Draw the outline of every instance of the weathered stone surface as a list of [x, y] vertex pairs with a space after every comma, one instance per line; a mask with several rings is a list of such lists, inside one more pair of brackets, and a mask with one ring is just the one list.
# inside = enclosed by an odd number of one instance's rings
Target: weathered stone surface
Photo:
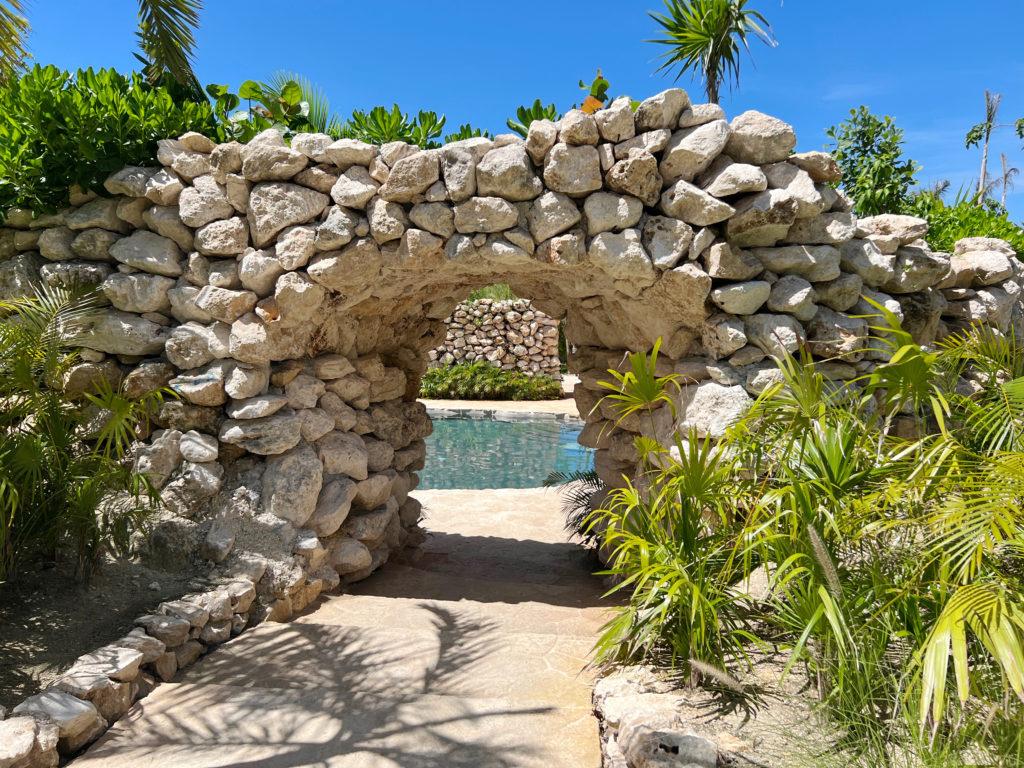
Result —
[[303, 443], [297, 447], [268, 459], [263, 481], [262, 505], [267, 511], [299, 527], [304, 526], [314, 513], [322, 485], [324, 467], [316, 453], [309, 444]]
[[38, 245], [40, 253], [43, 257], [52, 261], [58, 261], [74, 259], [77, 255], [71, 246], [76, 238], [76, 232], [66, 227], [53, 227], [43, 231], [38, 240]]
[[248, 245], [248, 226], [242, 218], [234, 217], [229, 219], [214, 221], [198, 229], [195, 235], [195, 247], [201, 253], [209, 255], [230, 256], [242, 253]]
[[670, 185], [680, 180], [691, 182], [700, 174], [706, 170], [722, 151], [729, 137], [729, 126], [725, 120], [717, 120], [695, 127], [682, 129], [673, 134], [663, 153], [659, 169], [665, 184]]
[[[476, 170], [477, 194], [481, 196], [497, 196], [513, 202], [531, 200], [541, 194], [544, 185], [536, 174], [524, 144], [515, 143], [493, 149], [486, 153], [477, 165]], [[597, 151], [591, 148], [595, 156]]]
[[151, 177], [159, 169], [151, 167], [128, 166], [123, 169], [112, 174], [104, 181], [104, 187], [111, 195], [124, 195], [132, 197], [145, 197], [148, 183]]
[[409, 216], [411, 223], [422, 229], [444, 238], [450, 237], [454, 232], [454, 213], [450, 205], [438, 202], [428, 203], [416, 204], [410, 211]]
[[1013, 268], [1011, 259], [1016, 257], [996, 250], [974, 250], [950, 257], [950, 274], [940, 283], [940, 287], [977, 288], [996, 284], [1012, 276]]
[[288, 400], [284, 395], [269, 394], [260, 395], [243, 400], [234, 401], [226, 406], [225, 410], [230, 419], [246, 420], [263, 418], [274, 414], [287, 404]]
[[65, 225], [74, 230], [81, 230], [96, 227], [122, 233], [127, 231], [127, 224], [116, 216], [116, 200], [109, 198], [98, 198], [68, 212], [64, 217]]
[[277, 258], [270, 250], [261, 250], [249, 249], [242, 255], [238, 268], [238, 276], [241, 284], [245, 289], [254, 293], [259, 297], [264, 297], [272, 293], [278, 278], [286, 271]]
[[293, 411], [277, 413], [269, 417], [243, 420], [226, 420], [220, 428], [219, 437], [221, 442], [239, 446], [250, 452], [261, 455], [272, 455], [282, 453], [296, 446], [301, 438], [302, 417]]
[[644, 224], [641, 242], [657, 268], [673, 268], [688, 252], [693, 239], [693, 229], [684, 222], [673, 218], [658, 216], [650, 216]]
[[539, 243], [572, 228], [581, 220], [581, 214], [575, 203], [567, 196], [557, 192], [547, 191], [532, 202], [528, 211], [527, 218], [531, 234], [534, 240]]
[[873, 287], [879, 287], [889, 279], [893, 271], [895, 263], [895, 256], [883, 254], [879, 248], [870, 240], [854, 239], [839, 245], [841, 267], [844, 271], [858, 275], [862, 279], [864, 284]]
[[638, 223], [643, 212], [643, 203], [638, 199], [634, 197], [603, 192], [595, 192], [587, 197], [584, 203], [584, 215], [586, 219], [588, 236], [592, 236], [609, 231], [617, 232], [634, 226]]
[[928, 231], [928, 224], [926, 220], [910, 216], [893, 214], [883, 214], [859, 219], [857, 223], [858, 232], [867, 235], [890, 235], [898, 237], [901, 243], [905, 245], [925, 236]]
[[638, 133], [660, 129], [670, 129], [675, 128], [681, 114], [690, 104], [689, 96], [682, 89], [672, 88], [643, 100], [634, 114], [635, 128]]
[[779, 274], [793, 274], [801, 276], [811, 282], [828, 281], [840, 277], [841, 252], [837, 248], [827, 245], [818, 246], [784, 246], [773, 248], [754, 248], [748, 251], [768, 269]]
[[164, 206], [156, 205], [146, 210], [143, 214], [143, 219], [147, 227], [158, 234], [174, 241], [184, 253], [192, 249], [194, 242], [194, 237], [192, 229], [184, 224], [181, 219], [178, 208], [174, 206]]
[[718, 104], [710, 103], [704, 104], [692, 104], [681, 112], [678, 122], [678, 128], [687, 128], [711, 122], [715, 120], [724, 119], [725, 115], [724, 111]]
[[587, 254], [594, 267], [603, 271], [615, 279], [625, 281], [638, 286], [645, 287], [653, 283], [657, 275], [649, 256], [643, 248], [640, 233], [634, 229], [628, 229], [618, 234], [604, 232], [594, 237]]
[[261, 364], [269, 362], [271, 355], [271, 347], [269, 341], [269, 335], [265, 323], [254, 313], [247, 313], [232, 323], [229, 339], [229, 352], [234, 359], [248, 363]]
[[634, 149], [624, 158], [615, 163], [606, 174], [605, 181], [610, 190], [638, 197], [645, 205], [654, 206], [661, 195], [662, 179], [658, 167], [657, 159], [644, 149]]
[[842, 178], [842, 173], [836, 160], [830, 153], [817, 151], [792, 154], [787, 160], [807, 172], [815, 182], [826, 183], [839, 182]]
[[501, 231], [515, 226], [518, 222], [519, 212], [511, 203], [499, 197], [472, 197], [464, 202], [456, 204], [454, 208], [454, 222], [456, 231], [463, 233], [470, 233], [481, 232], [489, 233]]
[[764, 265], [749, 252], [733, 246], [727, 243], [716, 243], [709, 249], [705, 258], [707, 272], [713, 278], [740, 281], [748, 280], [760, 274], [764, 269]]
[[334, 542], [331, 549], [330, 560], [331, 565], [339, 574], [344, 575], [357, 572], [370, 567], [373, 561], [372, 555], [366, 546], [356, 539], [343, 535]]
[[725, 155], [719, 155], [704, 172], [697, 177], [697, 185], [702, 187], [707, 193], [719, 198], [744, 193], [763, 191], [767, 189], [768, 181], [764, 173], [758, 166], [742, 163], [738, 163]]
[[204, 286], [196, 297], [196, 305], [212, 317], [225, 323], [230, 324], [245, 314], [252, 311], [258, 299], [255, 293], [248, 291], [239, 291], [211, 286]]
[[103, 281], [102, 290], [104, 294], [117, 309], [127, 312], [166, 312], [170, 310], [170, 303], [166, 293], [176, 284], [172, 278], [154, 275], [137, 274], [122, 274], [118, 273], [109, 276]]
[[169, 382], [169, 386], [177, 392], [189, 402], [195, 405], [206, 406], [220, 406], [228, 400], [224, 387], [225, 379], [233, 363], [225, 361], [215, 361], [192, 373], [179, 375]]
[[[67, 261], [44, 264], [39, 269], [39, 278], [48, 285], [71, 289], [75, 287], [82, 288], [89, 288], [100, 286], [111, 274], [111, 267], [107, 264], [76, 261]], [[175, 281], [171, 280], [172, 286]]]
[[36, 714], [46, 716], [57, 725], [59, 736], [58, 749], [64, 754], [74, 753], [98, 737], [106, 728], [106, 723], [93, 704], [79, 699], [62, 691], [50, 689], [30, 697], [14, 708], [14, 714]]
[[[249, 181], [278, 181], [290, 179], [306, 167], [309, 161], [308, 157], [297, 149], [286, 146], [282, 138], [280, 145], [275, 141], [259, 141], [270, 132], [266, 131], [254, 139], [242, 149], [242, 173]], [[274, 129], [269, 128], [279, 137], [280, 133]]]
[[373, 145], [354, 139], [345, 138], [333, 142], [323, 151], [329, 161], [343, 170], [355, 165], [362, 166], [368, 166], [378, 152], [378, 148]]
[[725, 312], [734, 315], [750, 315], [757, 311], [767, 300], [772, 289], [769, 283], [762, 281], [750, 281], [752, 282], [737, 283], [714, 289], [711, 293], [711, 301]]
[[168, 238], [146, 231], [137, 231], [132, 234], [119, 240], [110, 247], [110, 254], [119, 262], [143, 271], [171, 277], [180, 276], [183, 272], [183, 261], [181, 252], [176, 243]]
[[375, 198], [370, 204], [368, 212], [370, 231], [375, 241], [381, 244], [400, 238], [410, 223], [401, 205], [386, 201], [380, 198]]
[[798, 219], [789, 230], [785, 238], [785, 242], [801, 244], [837, 244], [852, 240], [856, 231], [856, 218], [852, 213], [825, 213], [808, 218]]
[[579, 109], [570, 109], [559, 122], [559, 141], [572, 145], [597, 145], [599, 138], [598, 126], [595, 118]]
[[694, 429], [698, 437], [707, 437], [718, 439], [724, 436], [727, 429], [744, 414], [752, 401], [742, 386], [723, 386], [710, 380], [699, 384], [684, 387], [681, 405], [680, 429], [684, 434]]
[[431, 151], [429, 152], [419, 152], [399, 160], [393, 166], [386, 182], [379, 190], [379, 194], [384, 200], [409, 203], [440, 178], [440, 165], [438, 153]]
[[383, 263], [379, 246], [371, 238], [360, 238], [346, 245], [341, 251], [321, 254], [314, 257], [306, 270], [311, 278], [330, 290], [346, 293], [363, 288], [379, 274]]
[[940, 282], [950, 271], [950, 258], [948, 254], [933, 252], [923, 246], [909, 245], [902, 247], [897, 251], [892, 275], [881, 286], [884, 292], [901, 294], [917, 292]]
[[348, 477], [334, 477], [325, 481], [318, 497], [314, 512], [307, 524], [318, 536], [323, 537], [329, 536], [335, 533], [345, 521], [351, 509], [351, 504], [356, 492], [356, 483]]
[[39, 272], [42, 266], [41, 260], [34, 253], [23, 253], [0, 263], [0, 299], [8, 300], [33, 295], [35, 289], [39, 284]]
[[367, 479], [368, 473], [367, 463], [368, 459], [368, 453], [365, 445], [360, 437], [354, 434], [335, 431], [322, 438], [317, 444], [317, 451], [323, 463], [325, 472], [332, 475], [346, 475], [358, 481]]
[[685, 181], [677, 181], [662, 193], [660, 206], [663, 212], [667, 215], [684, 221], [695, 226], [704, 227], [730, 218], [737, 211], [731, 206], [713, 197], [697, 187]]
[[277, 233], [291, 225], [305, 223], [317, 216], [325, 209], [330, 199], [326, 195], [298, 185], [280, 182], [270, 182], [255, 185], [250, 196], [248, 217], [253, 243], [259, 249], [269, 244]]
[[158, 354], [162, 352], [169, 330], [137, 315], [114, 310], [106, 310], [87, 320], [83, 329], [75, 339], [77, 345], [98, 351], [113, 354], [144, 356]]
[[731, 132], [724, 151], [737, 162], [759, 165], [785, 160], [796, 144], [796, 136], [791, 126], [775, 118], [756, 111], [747, 111], [733, 119], [730, 124]]
[[818, 302], [836, 311], [847, 311], [854, 307], [859, 299], [864, 282], [857, 274], [843, 274], [834, 280], [816, 283], [814, 287]]
[[[78, 233], [71, 243], [70, 247], [74, 254], [80, 258], [93, 261], [114, 261], [109, 248], [121, 239], [120, 235], [98, 228], [91, 228]], [[52, 230], [44, 230], [40, 238], [39, 250], [43, 250], [42, 242], [47, 233], [54, 232], [61, 232], [60, 228]], [[43, 256], [52, 257], [43, 252]], [[64, 253], [62, 246], [60, 253]], [[50, 247], [45, 250], [50, 251]]]
[[573, 197], [577, 197], [602, 189], [602, 180], [600, 158], [596, 148], [591, 146], [572, 146], [558, 142], [549, 152], [545, 161], [544, 172], [544, 182], [551, 190], [563, 193]]
[[635, 127], [631, 101], [629, 97], [624, 96], [616, 99], [603, 109], [596, 112], [594, 116], [601, 139], [608, 142], [617, 143], [632, 138], [635, 134]]
[[869, 323], [863, 318], [851, 317], [834, 311], [825, 307], [819, 307], [817, 313], [807, 326], [808, 344], [813, 354], [825, 358], [841, 357], [848, 362], [854, 362], [862, 358], [860, 351], [864, 348], [868, 335]]
[[795, 275], [785, 275], [771, 286], [771, 292], [767, 302], [767, 308], [773, 312], [782, 312], [794, 315], [799, 320], [806, 323], [813, 318], [818, 308], [815, 302], [817, 298], [815, 288], [807, 280]]
[[[218, 219], [229, 218], [234, 212], [234, 208], [228, 201], [225, 187], [208, 174], [193, 180], [192, 185], [182, 190], [177, 200], [181, 219], [183, 223], [191, 227], [200, 227]], [[160, 204], [169, 204], [161, 201], [154, 201]]]
[[774, 314], [758, 314], [745, 319], [745, 330], [748, 340], [763, 350], [766, 354], [778, 358], [784, 357], [786, 353], [793, 354], [805, 340], [804, 328], [793, 316]]
[[701, 332], [702, 343], [707, 354], [716, 360], [729, 356], [741, 349], [748, 343], [744, 323], [741, 318], [725, 314], [717, 314], [709, 319], [704, 325]]
[[810, 175], [793, 164], [786, 162], [780, 162], [762, 166], [770, 188], [785, 190], [795, 202], [796, 206], [796, 219], [815, 217], [827, 208], [824, 198], [817, 188]]

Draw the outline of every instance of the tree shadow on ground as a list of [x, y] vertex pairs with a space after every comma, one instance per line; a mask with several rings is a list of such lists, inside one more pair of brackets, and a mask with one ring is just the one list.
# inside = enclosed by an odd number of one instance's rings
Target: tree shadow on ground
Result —
[[537, 746], [559, 740], [557, 732], [541, 734], [552, 706], [521, 706], [502, 699], [466, 699], [450, 695], [490, 653], [492, 622], [469, 620], [457, 610], [433, 605], [418, 606], [428, 613], [435, 638], [432, 656], [424, 649], [424, 632], [369, 637], [361, 628], [309, 624], [265, 625], [243, 635], [193, 667], [180, 683], [161, 687], [120, 722], [77, 763], [82, 766], [165, 765], [217, 768], [297, 768], [301, 766], [350, 766], [418, 768], [509, 768], [551, 764]]

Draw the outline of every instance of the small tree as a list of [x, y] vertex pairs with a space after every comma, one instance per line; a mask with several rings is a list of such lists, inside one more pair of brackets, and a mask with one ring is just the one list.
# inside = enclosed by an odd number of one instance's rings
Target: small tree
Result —
[[850, 111], [850, 118], [839, 125], [830, 127], [826, 133], [836, 143], [831, 149], [843, 173], [843, 189], [855, 200], [857, 213], [865, 216], [899, 212], [909, 196], [910, 189], [915, 183], [914, 176], [920, 167], [916, 162], [903, 156], [903, 131], [895, 125], [891, 117], [887, 116], [881, 118], [872, 114], [865, 105]]
[[767, 21], [761, 13], [744, 8], [748, 0], [665, 0], [666, 14], [647, 12], [662, 28], [664, 37], [646, 41], [669, 47], [658, 58], [665, 59], [656, 71], [678, 69], [676, 80], [687, 70], [704, 80], [708, 102], [718, 103], [721, 85], [726, 81], [739, 87], [740, 45], [750, 54], [748, 36], [756, 37], [772, 48], [778, 44]]

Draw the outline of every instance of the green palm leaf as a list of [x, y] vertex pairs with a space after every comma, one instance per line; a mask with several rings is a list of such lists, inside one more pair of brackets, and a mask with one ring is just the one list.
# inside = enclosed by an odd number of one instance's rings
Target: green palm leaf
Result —
[[147, 63], [147, 77], [152, 82], [158, 79], [163, 72], [169, 72], [174, 79], [185, 85], [197, 85], [197, 80], [193, 68], [195, 45], [194, 30], [198, 27], [199, 13], [202, 9], [202, 0], [139, 0], [139, 44]]
[[23, 0], [0, 0], [0, 82], [7, 80], [11, 75], [23, 68], [25, 59], [29, 56], [24, 46], [30, 27], [28, 21], [23, 14]]
[[279, 71], [272, 75], [269, 85], [270, 89], [279, 94], [292, 82], [298, 86], [300, 94], [300, 100], [308, 105], [308, 113], [305, 117], [310, 125], [311, 130], [328, 134], [335, 138], [341, 138], [342, 122], [331, 110], [329, 101], [321, 87], [308, 78], [293, 72], [285, 71]]

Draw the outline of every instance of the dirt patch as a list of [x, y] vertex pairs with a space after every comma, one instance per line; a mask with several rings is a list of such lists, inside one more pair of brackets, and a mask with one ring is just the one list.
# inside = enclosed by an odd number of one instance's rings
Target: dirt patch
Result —
[[16, 581], [0, 586], [0, 706], [10, 708], [49, 684], [79, 656], [116, 639], [130, 630], [136, 617], [154, 609], [158, 603], [202, 588], [206, 583], [205, 575], [193, 568], [171, 571], [155, 570], [128, 560], [108, 559], [95, 575], [89, 589], [74, 581], [72, 562], [51, 567], [45, 563], [26, 563]]

